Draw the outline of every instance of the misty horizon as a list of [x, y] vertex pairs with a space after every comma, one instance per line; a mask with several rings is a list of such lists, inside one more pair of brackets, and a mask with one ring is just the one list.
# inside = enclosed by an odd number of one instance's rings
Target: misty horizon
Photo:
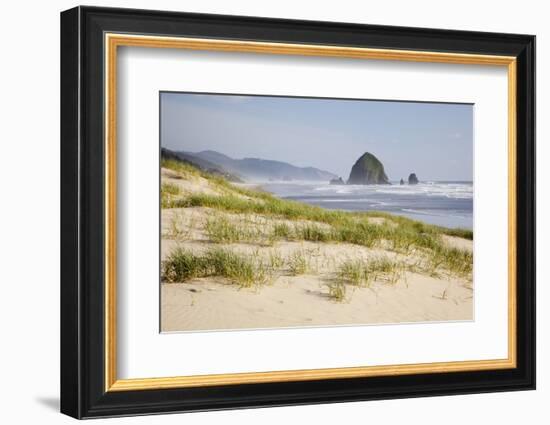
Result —
[[[191, 154], [198, 154], [204, 152], [210, 151], [222, 154], [232, 159], [238, 160], [245, 159], [256, 159], [261, 160], [276, 161], [269, 158], [257, 157], [253, 156], [235, 157], [230, 154], [226, 152], [217, 151], [210, 149], [205, 149], [201, 151], [179, 151], [184, 152]], [[338, 177], [342, 177], [346, 181], [350, 175], [339, 175], [335, 172], [329, 169], [323, 169], [316, 167], [308, 165], [300, 165], [296, 164], [291, 161], [283, 161], [275, 160], [277, 161], [286, 163], [297, 167], [304, 168], [318, 168], [319, 170], [328, 172], [333, 174]], [[425, 179], [421, 180], [424, 181], [452, 182], [454, 181], [468, 183], [474, 180], [447, 180]], [[398, 178], [392, 178], [389, 176], [390, 181], [400, 182], [399, 181], [402, 177], [406, 182], [409, 175]], [[350, 168], [351, 171], [351, 165]]]
[[473, 178], [473, 105], [390, 101], [207, 94], [162, 92], [160, 97], [161, 107], [161, 147], [191, 153], [214, 151], [235, 159], [252, 158], [284, 162], [299, 167], [312, 167], [332, 173], [347, 180], [352, 166], [363, 153], [369, 152], [381, 160], [390, 181], [407, 180], [409, 174], [415, 173], [421, 181], [460, 181], [471, 182]]

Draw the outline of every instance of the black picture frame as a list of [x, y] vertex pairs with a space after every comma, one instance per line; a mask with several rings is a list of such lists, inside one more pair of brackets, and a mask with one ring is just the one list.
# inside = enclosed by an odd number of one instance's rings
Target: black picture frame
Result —
[[[109, 8], [77, 7], [61, 13], [61, 412], [76, 418], [82, 418], [322, 403], [535, 389], [535, 37], [531, 35], [474, 32], [229, 16]], [[339, 46], [515, 56], [517, 63], [517, 367], [512, 369], [286, 382], [113, 392], [105, 392], [104, 291], [105, 250], [104, 229], [105, 152], [102, 141], [104, 134], [104, 36], [106, 32], [129, 33]]]

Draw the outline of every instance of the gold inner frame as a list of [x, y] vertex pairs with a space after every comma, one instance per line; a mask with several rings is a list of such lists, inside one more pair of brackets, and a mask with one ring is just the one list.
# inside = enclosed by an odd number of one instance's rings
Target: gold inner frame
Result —
[[[105, 39], [105, 195], [105, 391], [119, 391], [244, 384], [380, 376], [491, 370], [515, 368], [516, 362], [516, 211], [516, 58], [512, 56], [502, 56], [348, 47], [208, 39], [150, 36], [107, 33]], [[502, 359], [352, 367], [258, 372], [129, 379], [118, 379], [116, 371], [117, 354], [116, 295], [116, 207], [116, 184], [117, 50], [119, 46], [241, 52], [271, 54], [333, 57], [420, 62], [502, 66], [507, 67], [508, 77], [508, 358]]]

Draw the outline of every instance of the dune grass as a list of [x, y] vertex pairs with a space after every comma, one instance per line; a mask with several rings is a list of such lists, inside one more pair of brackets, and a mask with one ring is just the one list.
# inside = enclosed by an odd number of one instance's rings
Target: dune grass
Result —
[[382, 281], [386, 283], [395, 284], [404, 276], [405, 268], [404, 264], [386, 257], [381, 257], [368, 260], [349, 260], [345, 261], [338, 266], [337, 273], [337, 279], [341, 282], [354, 286], [363, 287], [369, 287], [375, 281]]
[[391, 259], [387, 257], [380, 257], [368, 262], [366, 267], [367, 273], [371, 276], [373, 281], [382, 281], [389, 284], [395, 284], [404, 277], [405, 267], [403, 263]]
[[210, 240], [216, 243], [234, 243], [242, 240], [245, 236], [236, 225], [229, 221], [226, 217], [220, 216], [214, 216], [207, 219], [205, 227], [206, 232]]
[[302, 222], [291, 225], [284, 223], [275, 223], [272, 227], [246, 223], [241, 219], [231, 219], [223, 215], [213, 215], [206, 220], [205, 229], [209, 239], [215, 243], [236, 243], [241, 242], [265, 245], [270, 245], [279, 240], [348, 243], [367, 247], [386, 249], [406, 256], [412, 252], [427, 258], [425, 267], [419, 269], [435, 277], [437, 269], [442, 268], [450, 272], [466, 277], [472, 272], [472, 253], [461, 249], [448, 247], [441, 238], [441, 234], [434, 228], [412, 221], [404, 221], [399, 224], [389, 221], [385, 221], [379, 224], [375, 224], [360, 220], [344, 219], [338, 221], [334, 220], [330, 226], [324, 223]]
[[300, 250], [299, 251], [295, 251], [290, 254], [287, 259], [287, 263], [290, 274], [294, 276], [306, 274], [309, 270], [309, 266], [308, 257], [304, 251]]
[[235, 185], [219, 175], [215, 175], [199, 169], [190, 164], [172, 159], [161, 159], [161, 167], [166, 168], [186, 177], [202, 177], [208, 180], [220, 189], [225, 189], [226, 192], [232, 194], [238, 194], [249, 198], [262, 199], [265, 197], [267, 200], [273, 196], [266, 192], [259, 190], [254, 190], [241, 187]]
[[346, 298], [347, 291], [345, 283], [342, 281], [337, 280], [332, 282], [327, 283], [328, 293], [328, 297], [334, 301], [339, 302], [343, 302]]
[[[380, 212], [349, 212], [333, 210], [327, 210], [314, 206], [293, 201], [280, 199], [267, 194], [262, 193], [260, 198], [247, 199], [231, 194], [222, 195], [194, 194], [178, 199], [172, 203], [172, 207], [206, 207], [229, 212], [243, 214], [255, 214], [290, 220], [304, 220], [327, 224], [337, 228], [339, 232], [335, 235], [335, 239], [346, 241], [360, 240], [362, 244], [372, 239], [373, 233], [383, 231], [388, 234], [393, 228], [393, 234], [402, 236], [402, 243], [416, 241], [420, 237], [425, 238], [443, 234], [461, 237], [467, 239], [473, 239], [473, 231], [462, 229], [450, 229], [426, 224], [403, 217]], [[301, 229], [305, 239], [312, 238], [325, 238], [319, 228], [306, 227]], [[384, 225], [369, 223], [369, 218], [385, 218]], [[281, 234], [285, 232], [284, 228], [277, 229]], [[257, 192], [246, 190], [253, 193]]]
[[178, 161], [173, 159], [167, 159], [163, 158], [161, 161], [161, 167], [169, 169], [181, 174], [187, 175], [200, 176], [203, 174], [199, 169], [188, 163], [182, 161]]
[[348, 260], [339, 265], [337, 272], [338, 280], [343, 283], [347, 283], [354, 286], [369, 286], [371, 280], [369, 275], [366, 270], [362, 261], [358, 260]]
[[227, 249], [219, 248], [213, 248], [201, 254], [194, 253], [188, 249], [176, 248], [162, 264], [162, 279], [166, 282], [184, 282], [194, 278], [209, 277], [214, 276], [226, 278], [229, 281], [242, 287], [250, 287], [267, 283], [270, 278], [269, 269], [265, 266], [263, 262], [256, 262], [250, 257]]
[[348, 212], [336, 210], [327, 210], [320, 207], [289, 200], [280, 199], [264, 191], [244, 188], [231, 183], [222, 177], [201, 171], [189, 164], [173, 160], [162, 160], [161, 166], [188, 175], [201, 176], [219, 187], [227, 190], [227, 194], [222, 196], [199, 194], [195, 194], [178, 200], [173, 207], [205, 206], [240, 213], [251, 213], [276, 216], [293, 220], [307, 220], [330, 224], [341, 224], [347, 221], [365, 220], [371, 217], [385, 218], [400, 226], [414, 228], [417, 232], [443, 234], [473, 240], [473, 231], [466, 229], [451, 229], [419, 222], [405, 217], [377, 211], [361, 212]]
[[[336, 242], [353, 244], [371, 248], [375, 247], [406, 255], [413, 253], [426, 259], [421, 266], [416, 267], [417, 271], [435, 275], [442, 270], [469, 278], [472, 272], [472, 252], [450, 247], [442, 240], [442, 234], [473, 240], [473, 232], [465, 229], [451, 229], [427, 224], [404, 217], [381, 212], [348, 212], [336, 210], [328, 210], [315, 206], [289, 200], [281, 199], [263, 191], [248, 189], [232, 184], [220, 176], [211, 175], [185, 163], [173, 160], [162, 160], [162, 166], [188, 177], [202, 177], [207, 179], [221, 191], [222, 195], [201, 193], [180, 196], [178, 186], [164, 183], [161, 188], [161, 196], [163, 208], [207, 207], [222, 212], [228, 213], [257, 215], [266, 219], [277, 219], [269, 226], [237, 222], [221, 215], [208, 218], [205, 227], [208, 237], [216, 243], [250, 242], [270, 245], [279, 240], [299, 240], [315, 242]], [[304, 273], [303, 261], [297, 257], [288, 261], [291, 266], [291, 273], [299, 274]], [[278, 222], [276, 220], [285, 220], [296, 223]], [[373, 218], [384, 219], [374, 222]]]
[[288, 224], [284, 223], [276, 223], [273, 227], [272, 233], [272, 237], [275, 239], [289, 239], [289, 240], [293, 238], [293, 233], [291, 228]]
[[171, 208], [177, 196], [181, 194], [180, 188], [178, 185], [170, 183], [162, 183], [161, 188], [161, 208]]
[[248, 243], [267, 246], [273, 245], [275, 241], [285, 239], [290, 239], [292, 234], [288, 233], [284, 235], [277, 234], [276, 229], [270, 230], [270, 227], [238, 217], [231, 219], [223, 215], [214, 215], [207, 218], [206, 223], [204, 228], [210, 241], [217, 243]]
[[163, 183], [161, 187], [161, 191], [170, 195], [179, 195], [180, 193], [180, 189], [178, 185], [171, 183]]
[[180, 211], [175, 210], [171, 217], [168, 227], [167, 232], [162, 236], [175, 240], [179, 242], [189, 239], [192, 231], [195, 225], [195, 220], [193, 216], [185, 223], [184, 218]]
[[266, 244], [271, 244], [277, 240], [300, 240], [314, 242], [331, 242], [348, 243], [372, 248], [376, 247], [393, 251], [400, 254], [407, 255], [413, 251], [420, 255], [428, 258], [429, 270], [443, 268], [448, 271], [466, 277], [472, 270], [472, 253], [461, 249], [448, 247], [441, 238], [441, 233], [435, 228], [412, 221], [403, 221], [397, 224], [391, 221], [385, 221], [379, 224], [373, 224], [366, 220], [359, 220], [343, 219], [338, 221], [334, 220], [330, 226], [324, 223], [306, 222], [298, 223], [293, 226], [283, 223], [276, 223], [271, 229], [271, 234], [265, 234], [256, 227], [232, 224], [225, 219], [217, 220], [215, 225], [208, 225], [207, 230], [211, 239], [216, 242], [231, 242], [242, 241]]
[[441, 267], [454, 274], [471, 280], [473, 269], [473, 256], [472, 252], [459, 249], [452, 247], [440, 246], [433, 250], [431, 255], [429, 257], [431, 270], [433, 274], [437, 274], [437, 269]]
[[274, 271], [283, 268], [285, 264], [285, 260], [284, 258], [279, 251], [275, 250], [273, 250], [269, 252], [268, 258], [268, 262], [270, 269]]
[[295, 239], [316, 242], [327, 242], [333, 239], [330, 232], [320, 227], [319, 225], [311, 223], [306, 223], [294, 226], [294, 231], [292, 235]]
[[367, 260], [357, 259], [344, 261], [337, 266], [336, 277], [327, 283], [328, 293], [329, 298], [336, 302], [342, 302], [346, 300], [347, 290], [348, 285], [353, 287], [362, 288], [369, 288], [376, 281], [391, 284], [395, 284], [400, 280], [404, 278], [406, 268], [404, 264], [386, 257], [381, 257]]

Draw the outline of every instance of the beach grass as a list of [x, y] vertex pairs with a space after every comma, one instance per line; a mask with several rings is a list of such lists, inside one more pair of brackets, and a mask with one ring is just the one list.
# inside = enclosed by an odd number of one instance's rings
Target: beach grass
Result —
[[[179, 174], [182, 174], [186, 176], [192, 175], [198, 177], [204, 174], [196, 167], [189, 163], [172, 159], [168, 159], [162, 158], [161, 163], [161, 167], [169, 169]], [[211, 174], [204, 173], [209, 177]]]
[[161, 208], [171, 208], [175, 199], [181, 193], [180, 188], [176, 184], [170, 183], [162, 183], [161, 188]]
[[190, 251], [178, 248], [171, 253], [166, 260], [162, 262], [162, 280], [166, 282], [184, 282], [190, 279], [206, 276], [206, 270], [208, 265], [205, 262], [205, 258], [197, 255]]
[[329, 298], [337, 302], [341, 302], [345, 301], [347, 291], [345, 283], [341, 281], [333, 281], [326, 284], [328, 290], [328, 294]]
[[370, 282], [369, 276], [366, 270], [362, 261], [358, 260], [348, 260], [340, 264], [337, 271], [338, 280], [343, 283], [347, 283], [354, 286], [360, 286], [364, 285], [367, 286]]
[[215, 216], [213, 217], [209, 217], [206, 222], [205, 229], [208, 236], [211, 241], [217, 243], [234, 243], [242, 240], [246, 236], [240, 230], [237, 225], [229, 221], [226, 217], [220, 216]]
[[367, 273], [372, 276], [373, 281], [382, 281], [391, 284], [395, 284], [404, 277], [405, 268], [403, 263], [391, 259], [387, 257], [378, 257], [371, 261], [369, 261], [366, 267]]
[[[381, 212], [351, 212], [324, 209], [320, 207], [276, 197], [264, 191], [245, 188], [229, 182], [220, 176], [209, 174], [186, 163], [173, 160], [163, 160], [161, 165], [189, 178], [200, 177], [208, 179], [209, 183], [219, 189], [217, 194], [203, 193], [180, 194], [177, 184], [164, 183], [161, 187], [162, 208], [208, 207], [220, 213], [208, 217], [205, 226], [207, 237], [214, 243], [228, 243], [245, 242], [272, 246], [276, 240], [346, 243], [391, 251], [397, 254], [408, 255], [412, 253], [423, 258], [422, 265], [408, 266], [411, 270], [435, 276], [442, 271], [471, 279], [474, 258], [470, 251], [451, 247], [442, 239], [443, 235], [473, 240], [473, 231], [464, 229], [451, 229], [427, 224], [404, 217]], [[358, 272], [358, 265], [347, 264], [340, 269], [341, 280], [355, 284], [360, 281], [363, 286], [372, 278], [357, 277], [368, 272], [372, 276], [380, 276], [387, 281], [394, 283], [396, 276], [401, 276], [396, 270], [403, 270], [402, 266], [381, 260], [359, 268], [363, 271]], [[305, 253], [295, 253], [285, 260], [291, 275], [304, 274], [309, 267]], [[223, 213], [261, 217], [269, 226], [261, 225], [251, 220], [229, 219]], [[395, 270], [388, 273], [385, 268]]]
[[270, 251], [268, 256], [269, 266], [273, 272], [274, 271], [283, 268], [285, 264], [285, 260], [281, 253], [280, 252], [276, 250], [271, 250], [273, 251]]
[[180, 189], [178, 185], [171, 183], [163, 183], [161, 187], [161, 191], [164, 193], [175, 196], [180, 194]]
[[[243, 214], [255, 214], [296, 221], [303, 220], [327, 224], [339, 229], [335, 239], [353, 243], [357, 240], [361, 240], [360, 244], [369, 245], [372, 241], [373, 236], [382, 231], [389, 233], [392, 229], [394, 235], [400, 236], [402, 240], [398, 242], [400, 247], [403, 243], [415, 241], [425, 245], [418, 237], [424, 238], [428, 244], [427, 236], [431, 236], [444, 234], [473, 240], [473, 232], [465, 229], [451, 229], [422, 223], [403, 217], [375, 211], [367, 212], [353, 212], [326, 210], [319, 207], [288, 200], [280, 199], [268, 194], [262, 193], [260, 198], [245, 198], [232, 194], [219, 195], [201, 194], [193, 194], [177, 199], [172, 203], [171, 207], [183, 208], [192, 207], [206, 207], [229, 212]], [[326, 238], [318, 228], [307, 227], [299, 230], [307, 241], [311, 238]], [[368, 218], [381, 218], [392, 225], [384, 226], [370, 223]], [[284, 228], [277, 230], [281, 233], [285, 232]], [[257, 193], [248, 189], [246, 193]]]
[[172, 207], [182, 207], [205, 206], [238, 213], [251, 213], [275, 216], [292, 220], [307, 220], [330, 224], [341, 224], [348, 221], [367, 220], [371, 218], [381, 218], [389, 220], [399, 226], [415, 229], [418, 233], [434, 233], [460, 237], [471, 240], [473, 239], [473, 231], [466, 229], [453, 229], [424, 223], [401, 216], [378, 211], [358, 212], [349, 212], [337, 210], [327, 210], [320, 207], [289, 200], [280, 199], [265, 191], [240, 187], [228, 181], [222, 177], [205, 172], [189, 164], [173, 160], [163, 160], [160, 166], [188, 175], [201, 176], [219, 187], [227, 190], [227, 194], [220, 196], [204, 194], [195, 194], [178, 199]]
[[275, 223], [272, 230], [272, 239], [276, 240], [279, 239], [285, 239], [289, 240], [293, 238], [293, 233], [291, 228], [288, 224], [284, 223]]
[[404, 276], [405, 268], [404, 264], [386, 257], [378, 257], [367, 260], [347, 260], [340, 264], [337, 269], [337, 280], [341, 282], [354, 286], [363, 287], [369, 287], [375, 281], [381, 281], [387, 283], [394, 284]]
[[329, 242], [332, 238], [330, 232], [325, 230], [318, 225], [310, 223], [303, 224], [294, 226], [294, 231], [292, 236], [296, 239], [307, 241], [318, 242]]
[[434, 270], [440, 265], [450, 272], [457, 275], [467, 278], [471, 277], [473, 269], [473, 256], [472, 252], [451, 247], [444, 246], [436, 248], [430, 257], [431, 266]]
[[220, 248], [212, 248], [201, 254], [198, 254], [186, 249], [176, 248], [162, 263], [162, 279], [166, 282], [184, 282], [194, 278], [213, 277], [222, 277], [241, 287], [250, 287], [267, 283], [269, 279], [269, 271], [262, 262], [258, 263], [248, 256], [236, 252], [228, 249]]
[[181, 213], [176, 210], [172, 215], [168, 226], [168, 230], [165, 235], [167, 238], [175, 240], [180, 242], [189, 239], [190, 235], [195, 223], [193, 216], [187, 223], [183, 223], [184, 219]]
[[302, 275], [308, 272], [309, 268], [308, 256], [306, 254], [303, 250], [299, 250], [293, 252], [288, 256], [287, 261], [288, 268], [291, 275], [294, 276]]

